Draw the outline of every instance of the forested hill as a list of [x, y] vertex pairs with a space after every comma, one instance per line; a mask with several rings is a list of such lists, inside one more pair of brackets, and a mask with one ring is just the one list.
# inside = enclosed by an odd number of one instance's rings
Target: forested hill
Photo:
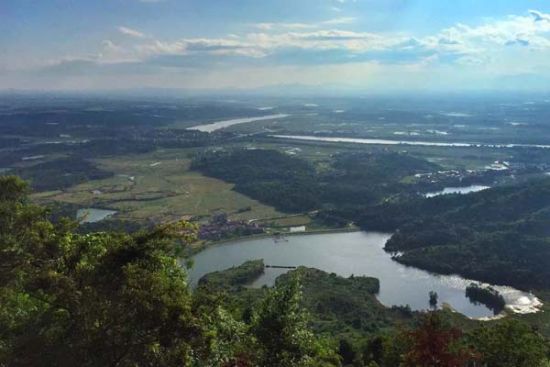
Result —
[[499, 187], [466, 195], [445, 195], [427, 199], [417, 194], [418, 186], [405, 184], [404, 179], [418, 173], [436, 171], [438, 166], [410, 155], [386, 152], [336, 154], [321, 166], [274, 150], [237, 150], [208, 153], [194, 158], [192, 168], [206, 174], [235, 184], [235, 190], [283, 211], [298, 212], [320, 209], [318, 219], [336, 226], [354, 222], [365, 230], [398, 231], [387, 244], [388, 250], [405, 252], [398, 261], [442, 273], [459, 273], [468, 277], [493, 283], [512, 285], [525, 289], [550, 287], [550, 179], [542, 179], [515, 186]]
[[440, 169], [437, 165], [410, 155], [383, 151], [368, 153], [346, 153], [336, 154], [323, 164], [322, 169], [306, 160], [273, 150], [256, 149], [252, 150], [224, 151], [199, 155], [193, 160], [192, 168], [206, 175], [224, 180], [235, 184], [235, 190], [267, 204], [275, 206], [279, 210], [287, 212], [300, 212], [322, 208], [357, 209], [377, 204], [386, 197], [414, 190], [410, 185], [405, 185], [400, 182], [404, 177], [419, 173], [425, 173]]
[[495, 188], [467, 195], [448, 195], [425, 199], [415, 199], [400, 203], [386, 203], [362, 214], [358, 222], [363, 229], [391, 230], [396, 232], [386, 246], [387, 250], [404, 252], [398, 261], [443, 273], [459, 273], [468, 277], [495, 283], [508, 284], [523, 288], [549, 288], [550, 281], [550, 179], [541, 179], [521, 185]]
[[[185, 270], [177, 259], [183, 247], [196, 239], [196, 226], [184, 221], [161, 225], [150, 230], [130, 234], [108, 231], [85, 234], [74, 233], [77, 224], [67, 219], [51, 222], [47, 210], [29, 203], [26, 185], [16, 177], [0, 177], [0, 366], [104, 366], [329, 367], [356, 366], [360, 367], [433, 366], [541, 367], [548, 365], [548, 342], [539, 332], [526, 324], [510, 318], [463, 330], [455, 324], [457, 319], [447, 312], [430, 312], [413, 321], [407, 308], [386, 309], [374, 298], [379, 282], [373, 278], [357, 277], [343, 278], [314, 269], [300, 268], [279, 279], [273, 288], [250, 289], [242, 286], [264, 270], [260, 260], [207, 276], [198, 288], [191, 292]], [[395, 321], [406, 324], [395, 328]], [[448, 361], [435, 364], [431, 361]]]

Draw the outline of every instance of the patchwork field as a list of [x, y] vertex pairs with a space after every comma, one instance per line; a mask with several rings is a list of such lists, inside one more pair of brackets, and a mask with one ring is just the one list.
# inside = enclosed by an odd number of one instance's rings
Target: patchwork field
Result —
[[272, 208], [233, 191], [233, 185], [200, 174], [189, 170], [190, 158], [187, 150], [160, 150], [149, 154], [121, 156], [95, 161], [98, 167], [115, 173], [113, 177], [107, 179], [90, 181], [61, 191], [44, 192], [33, 195], [34, 199], [41, 202], [55, 201], [89, 207], [107, 208], [119, 211], [117, 218], [130, 220], [162, 222], [193, 216], [205, 216], [220, 210], [227, 212], [232, 219], [256, 219], [278, 217], [282, 215]]

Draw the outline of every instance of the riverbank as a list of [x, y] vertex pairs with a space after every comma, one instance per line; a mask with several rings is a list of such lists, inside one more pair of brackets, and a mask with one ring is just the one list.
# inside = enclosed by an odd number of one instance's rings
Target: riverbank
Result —
[[[343, 277], [358, 276], [366, 276], [379, 278], [381, 286], [378, 296], [381, 302], [388, 307], [409, 305], [412, 310], [429, 310], [428, 295], [430, 291], [437, 292], [441, 303], [446, 302], [463, 315], [471, 318], [494, 317], [493, 311], [483, 305], [471, 302], [465, 296], [465, 289], [473, 281], [454, 275], [441, 275], [403, 265], [393, 260], [390, 254], [384, 251], [384, 246], [391, 234], [387, 233], [357, 231], [351, 227], [350, 229], [327, 230], [283, 236], [286, 240], [273, 241], [268, 234], [248, 238], [212, 243], [192, 258], [195, 266], [189, 270], [190, 282], [193, 283], [209, 272], [219, 271], [239, 265], [246, 261], [254, 259], [264, 259], [265, 263], [286, 267], [302, 266], [319, 269], [329, 273], [334, 273]], [[525, 307], [533, 303], [534, 295], [510, 288], [496, 287], [507, 300], [507, 304], [514, 306], [525, 303]], [[254, 287], [271, 286], [279, 276], [289, 270], [268, 268], [265, 273], [254, 283]]]
[[213, 246], [235, 242], [250, 240], [269, 238], [274, 238], [274, 241], [277, 237], [284, 239], [284, 237], [304, 235], [330, 234], [333, 233], [342, 233], [361, 232], [361, 228], [354, 226], [350, 227], [342, 228], [313, 229], [302, 232], [278, 232], [278, 234], [268, 232], [246, 236], [240, 236], [214, 241], [207, 241], [197, 242], [195, 246], [189, 247], [186, 256], [190, 257], [198, 254], [208, 248]]

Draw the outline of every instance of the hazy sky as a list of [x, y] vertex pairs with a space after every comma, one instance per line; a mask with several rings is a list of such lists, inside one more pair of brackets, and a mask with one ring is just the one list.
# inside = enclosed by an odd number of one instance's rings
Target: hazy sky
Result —
[[104, 89], [150, 87], [202, 89], [253, 88], [293, 84], [366, 91], [498, 89], [550, 90], [550, 0], [71, 0], [0, 0], [0, 88], [43, 89]]

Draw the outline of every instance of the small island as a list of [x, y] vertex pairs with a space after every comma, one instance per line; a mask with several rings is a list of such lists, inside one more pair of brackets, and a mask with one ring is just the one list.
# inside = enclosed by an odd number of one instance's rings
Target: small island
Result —
[[262, 259], [248, 261], [239, 266], [233, 267], [227, 270], [214, 272], [207, 274], [199, 280], [199, 286], [208, 286], [216, 288], [226, 288], [231, 289], [237, 287], [241, 287], [251, 283], [264, 273], [265, 264]]
[[498, 291], [493, 288], [489, 286], [484, 287], [479, 284], [474, 283], [470, 283], [466, 288], [465, 292], [466, 296], [471, 301], [475, 303], [481, 303], [485, 305], [493, 311], [495, 315], [499, 314], [504, 310], [506, 303], [502, 295]]

